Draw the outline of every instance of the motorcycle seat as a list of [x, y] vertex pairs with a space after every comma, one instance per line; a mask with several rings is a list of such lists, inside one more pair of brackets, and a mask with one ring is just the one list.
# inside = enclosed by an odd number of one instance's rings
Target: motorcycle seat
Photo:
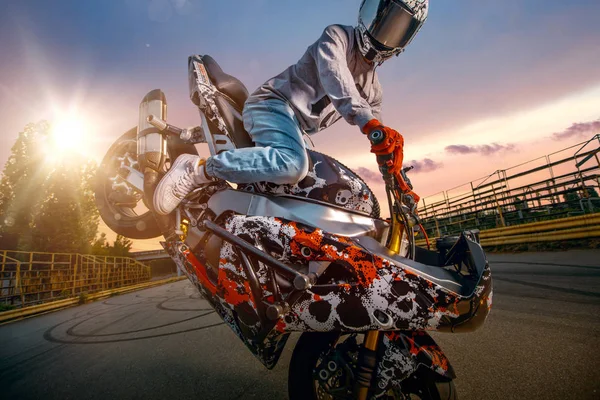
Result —
[[204, 55], [201, 59], [213, 84], [221, 95], [215, 97], [215, 102], [224, 121], [232, 137], [231, 137], [237, 148], [251, 147], [254, 145], [250, 137], [244, 128], [242, 118], [242, 113], [245, 102], [249, 95], [248, 91], [244, 84], [238, 79], [224, 72], [217, 62], [213, 58], [208, 55]]
[[217, 62], [209, 55], [204, 55], [202, 60], [213, 83], [220, 92], [231, 98], [240, 111], [242, 110], [245, 102], [249, 96], [249, 92], [243, 83], [238, 79], [224, 72]]

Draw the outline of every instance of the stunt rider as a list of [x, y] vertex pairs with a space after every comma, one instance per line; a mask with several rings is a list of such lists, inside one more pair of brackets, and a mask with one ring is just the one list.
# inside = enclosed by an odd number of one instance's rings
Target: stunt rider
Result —
[[357, 125], [365, 135], [377, 129], [385, 133], [387, 139], [370, 150], [377, 155], [394, 154], [394, 163], [388, 166], [389, 173], [396, 173], [402, 168], [403, 138], [397, 131], [383, 125], [381, 121], [382, 90], [376, 74], [376, 67], [395, 55], [399, 55], [412, 40], [426, 20], [428, 12], [428, 0], [362, 0], [357, 27], [333, 25], [327, 27], [320, 38], [309, 47], [298, 63], [290, 67], [258, 88], [246, 101], [243, 112], [243, 124], [256, 146], [226, 151], [205, 160], [195, 155], [180, 155], [156, 188], [154, 199], [156, 213], [170, 214], [184, 198], [197, 187], [211, 182], [216, 178], [236, 183], [272, 182], [278, 184], [295, 184], [304, 178], [308, 171], [309, 162], [302, 133], [312, 134], [327, 128], [342, 117], [351, 125]]

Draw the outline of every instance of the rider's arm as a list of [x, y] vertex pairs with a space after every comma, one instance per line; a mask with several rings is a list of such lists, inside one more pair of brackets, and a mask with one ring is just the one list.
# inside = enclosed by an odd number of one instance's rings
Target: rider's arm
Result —
[[379, 122], [383, 123], [382, 114], [381, 116], [382, 108], [382, 99], [383, 101], [382, 91], [378, 81], [376, 77], [375, 79], [377, 83], [378, 84], [374, 87], [376, 94], [374, 100], [370, 103], [375, 120], [376, 118]]
[[347, 33], [339, 26], [332, 25], [326, 28], [317, 44], [315, 58], [321, 84], [338, 112], [350, 124], [357, 125], [361, 128], [369, 121], [375, 118], [373, 107], [361, 96], [357, 88], [353, 77], [348, 67], [346, 54], [348, 50], [349, 40]]

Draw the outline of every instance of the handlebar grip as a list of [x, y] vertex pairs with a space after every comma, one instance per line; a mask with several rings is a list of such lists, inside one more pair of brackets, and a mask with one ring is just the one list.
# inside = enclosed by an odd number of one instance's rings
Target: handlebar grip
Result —
[[[367, 136], [372, 146], [380, 144], [386, 137], [385, 133], [381, 130], [377, 129], [370, 132]], [[388, 175], [387, 166], [387, 162], [393, 158], [392, 154], [387, 155], [379, 155], [376, 157], [379, 167], [380, 171], [384, 176]]]
[[381, 143], [385, 138], [385, 134], [383, 131], [379, 130], [374, 130], [368, 134], [368, 139], [371, 143], [373, 145], [377, 145]]

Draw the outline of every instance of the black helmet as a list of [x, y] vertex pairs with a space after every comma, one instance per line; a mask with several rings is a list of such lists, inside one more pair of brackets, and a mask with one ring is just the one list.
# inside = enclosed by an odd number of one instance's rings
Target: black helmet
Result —
[[358, 25], [356, 30], [359, 47], [362, 53], [368, 60], [379, 63], [402, 52], [415, 36], [427, 18], [429, 0], [363, 0], [359, 13]]

